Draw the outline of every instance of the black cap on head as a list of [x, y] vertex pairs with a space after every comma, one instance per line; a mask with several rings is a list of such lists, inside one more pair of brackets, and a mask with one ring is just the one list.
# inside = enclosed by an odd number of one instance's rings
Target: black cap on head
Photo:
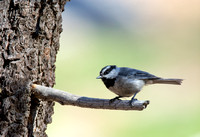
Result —
[[116, 68], [116, 65], [108, 65], [103, 68], [102, 69], [100, 72], [100, 75], [105, 75], [109, 73], [111, 71]]

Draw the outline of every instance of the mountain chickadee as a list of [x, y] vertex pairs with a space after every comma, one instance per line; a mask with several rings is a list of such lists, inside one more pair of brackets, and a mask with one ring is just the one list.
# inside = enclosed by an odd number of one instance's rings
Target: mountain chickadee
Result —
[[133, 96], [130, 102], [131, 106], [134, 100], [134, 98], [139, 91], [141, 90], [144, 85], [151, 84], [170, 84], [181, 85], [181, 81], [182, 83], [183, 79], [167, 79], [155, 76], [147, 72], [135, 69], [124, 67], [118, 67], [115, 65], [107, 65], [109, 66], [105, 66], [100, 72], [100, 75], [96, 78], [98, 79], [102, 79], [102, 80], [107, 88], [113, 92], [118, 95], [118, 96], [110, 100], [110, 103], [114, 102], [115, 100], [120, 98], [123, 97], [129, 97]]

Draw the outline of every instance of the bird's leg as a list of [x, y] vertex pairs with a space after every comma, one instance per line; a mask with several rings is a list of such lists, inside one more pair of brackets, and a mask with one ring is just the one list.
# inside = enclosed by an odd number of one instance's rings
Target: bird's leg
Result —
[[116, 100], [121, 100], [119, 98], [123, 97], [122, 96], [118, 96], [114, 98], [109, 100], [109, 104], [111, 104]]
[[130, 101], [130, 105], [132, 106], [132, 103], [136, 100], [138, 99], [135, 99], [136, 94], [139, 92], [139, 91], [135, 93], [133, 97], [132, 97]]

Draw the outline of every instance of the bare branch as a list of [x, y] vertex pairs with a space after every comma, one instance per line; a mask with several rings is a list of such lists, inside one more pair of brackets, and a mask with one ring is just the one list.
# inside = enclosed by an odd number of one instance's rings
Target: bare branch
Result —
[[88, 108], [104, 109], [121, 110], [142, 110], [146, 108], [149, 103], [149, 101], [142, 101], [136, 100], [134, 101], [132, 106], [130, 105], [130, 101], [128, 100], [117, 100], [114, 102], [110, 104], [109, 101], [109, 99], [104, 99], [92, 98], [75, 95], [72, 94], [67, 92], [43, 86], [34, 84], [32, 84], [33, 94], [37, 97], [44, 100], [49, 101], [54, 101], [58, 102], [63, 105], [70, 105]]

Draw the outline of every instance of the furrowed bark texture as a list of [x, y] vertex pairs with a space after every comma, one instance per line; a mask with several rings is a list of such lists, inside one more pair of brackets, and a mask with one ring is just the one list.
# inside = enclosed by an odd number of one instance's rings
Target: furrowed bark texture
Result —
[[61, 0], [57, 1], [53, 0], [39, 0], [27, 1], [5, 0], [0, 2], [0, 137], [16, 137], [39, 136], [43, 137], [47, 136], [45, 132], [48, 123], [51, 123], [51, 116], [53, 113], [53, 107], [54, 103], [51, 101], [42, 101], [38, 99], [31, 93], [31, 89], [26, 86], [28, 81], [51, 87], [55, 84], [55, 67], [56, 55], [59, 48], [59, 38], [62, 31], [62, 24], [61, 26], [62, 19], [61, 14], [64, 9], [64, 6], [67, 0]]

